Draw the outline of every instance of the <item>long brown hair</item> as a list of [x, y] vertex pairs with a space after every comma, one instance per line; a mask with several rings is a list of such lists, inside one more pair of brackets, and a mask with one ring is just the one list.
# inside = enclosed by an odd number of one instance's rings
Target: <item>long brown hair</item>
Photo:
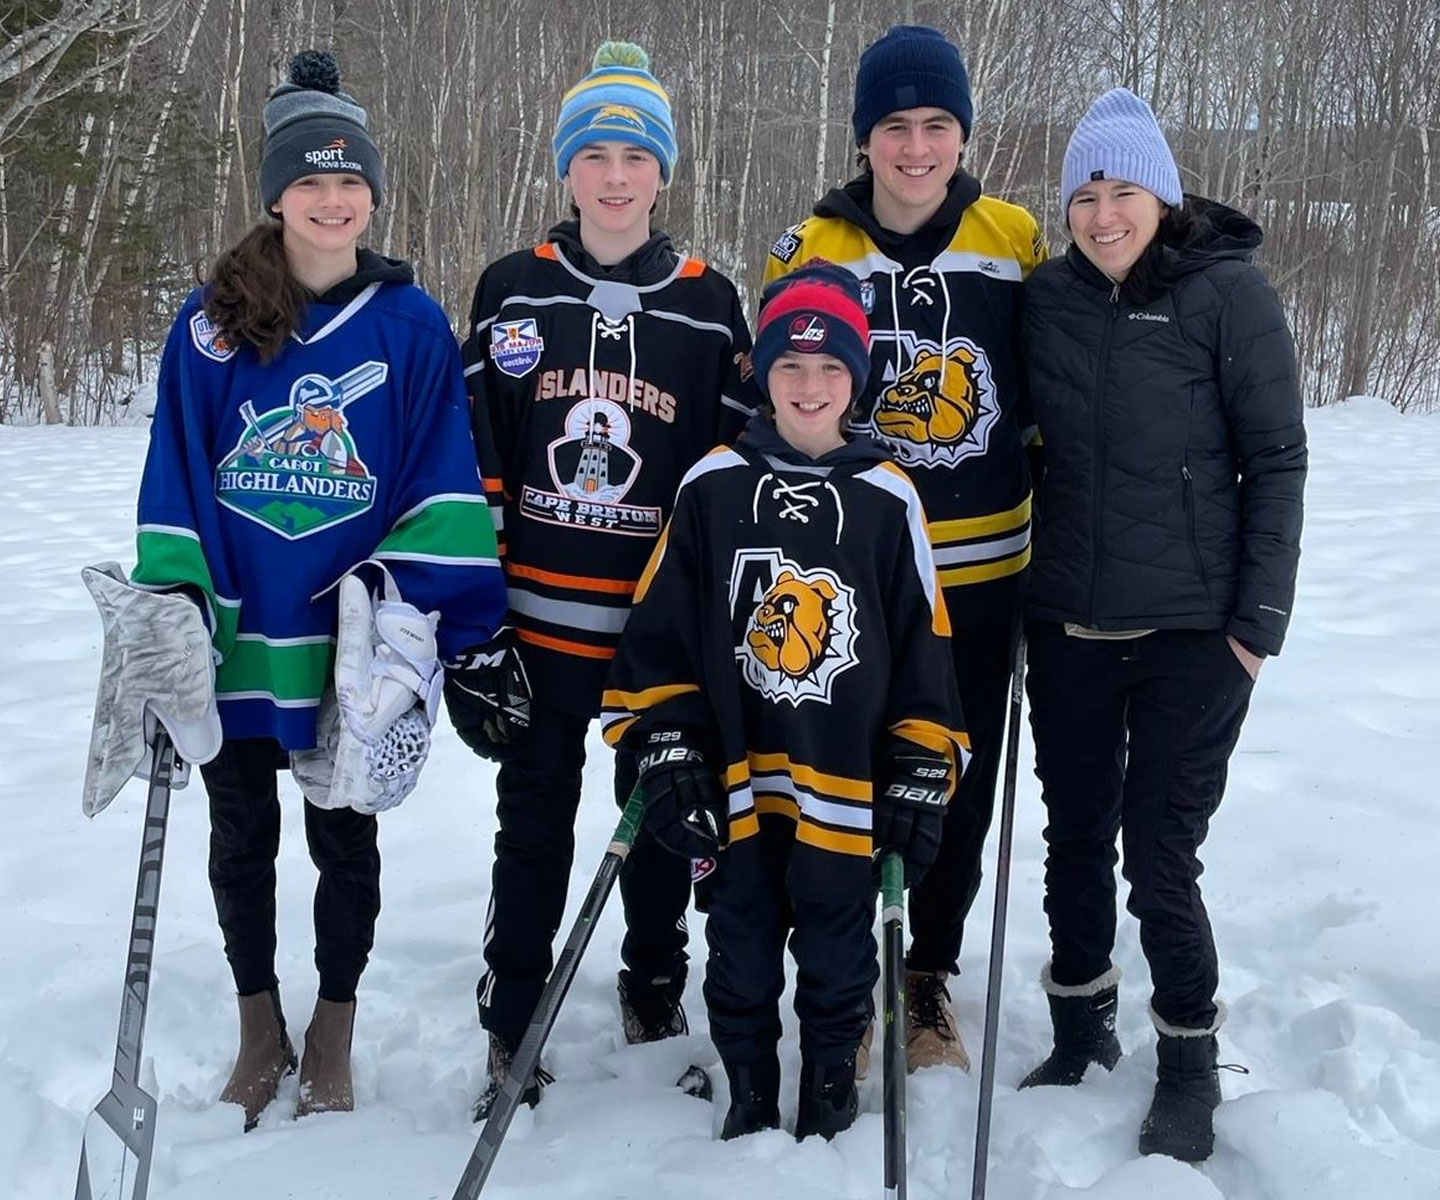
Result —
[[266, 220], [256, 225], [235, 245], [219, 256], [203, 285], [203, 303], [206, 316], [231, 345], [250, 344], [264, 364], [276, 358], [298, 326], [309, 297], [307, 291], [292, 273], [284, 251], [282, 222]]

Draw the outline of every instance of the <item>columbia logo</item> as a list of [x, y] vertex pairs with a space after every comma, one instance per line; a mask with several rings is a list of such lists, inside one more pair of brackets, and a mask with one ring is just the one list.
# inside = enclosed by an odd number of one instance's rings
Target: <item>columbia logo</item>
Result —
[[1142, 321], [1162, 323], [1171, 323], [1171, 319], [1168, 315], [1160, 313], [1136, 312], [1132, 312], [1128, 314], [1128, 319], [1132, 321]]

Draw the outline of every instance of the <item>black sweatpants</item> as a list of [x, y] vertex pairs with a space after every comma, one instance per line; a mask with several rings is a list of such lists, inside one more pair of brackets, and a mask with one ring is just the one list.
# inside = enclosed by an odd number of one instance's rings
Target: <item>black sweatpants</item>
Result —
[[[523, 742], [500, 766], [497, 779], [499, 829], [496, 834], [490, 903], [484, 937], [485, 970], [476, 989], [481, 1025], [514, 1048], [520, 1041], [553, 966], [553, 942], [563, 918], [575, 847], [574, 827], [580, 798], [588, 719], [532, 703], [530, 731]], [[683, 979], [687, 964], [685, 915], [690, 896], [689, 863], [663, 849], [643, 830], [622, 868], [619, 881], [627, 928], [621, 959], [639, 980]], [[623, 807], [636, 783], [637, 769], [634, 754], [618, 752], [615, 759], [615, 801]]]
[[795, 1008], [799, 1021], [802, 1059], [819, 1064], [839, 1063], [854, 1055], [873, 1012], [872, 994], [879, 972], [873, 928], [876, 892], [869, 887], [860, 895], [820, 900], [796, 896], [789, 884], [789, 866], [795, 826], [790, 821], [762, 818], [760, 833], [740, 841], [716, 856], [716, 870], [696, 885], [697, 901], [707, 914], [706, 934], [709, 951], [704, 989], [712, 1041], [726, 1064], [751, 1063], [773, 1059], [782, 1032], [778, 1004], [785, 983], [784, 956], [787, 935], [797, 969]]
[[[226, 952], [239, 996], [254, 994], [276, 986], [276, 861], [280, 840], [281, 812], [277, 788], [277, 770], [288, 767], [288, 753], [274, 739], [226, 739], [216, 759], [200, 768], [209, 799], [211, 829], [209, 875]], [[319, 874], [314, 900], [315, 963], [319, 974], [319, 996], [339, 1004], [353, 1000], [373, 943], [375, 923], [380, 909], [380, 864], [376, 819], [349, 809], [322, 810], [306, 802], [302, 804], [308, 849]]]
[[1019, 625], [1011, 620], [998, 624], [954, 629], [951, 645], [965, 725], [971, 741], [972, 757], [947, 808], [938, 859], [909, 894], [909, 915], [912, 943], [906, 959], [910, 970], [957, 973], [965, 921], [979, 889], [982, 875], [982, 855], [993, 812], [1009, 692], [1013, 647]]
[[1067, 636], [1060, 624], [1030, 623], [1028, 689], [1039, 779], [1048, 815], [1045, 906], [1050, 925], [1053, 981], [1070, 986], [1085, 984], [1110, 969], [1116, 926], [1115, 835], [1123, 837], [1124, 874], [1131, 887], [1127, 907], [1140, 923], [1141, 943], [1152, 974], [1154, 1011], [1168, 1024], [1191, 1029], [1209, 1028], [1217, 1015], [1218, 959], [1198, 880], [1203, 868], [1197, 855], [1224, 790], [1228, 761], [1237, 741], [1254, 685], [1220, 631], [1159, 631], [1133, 640], [1099, 641]]

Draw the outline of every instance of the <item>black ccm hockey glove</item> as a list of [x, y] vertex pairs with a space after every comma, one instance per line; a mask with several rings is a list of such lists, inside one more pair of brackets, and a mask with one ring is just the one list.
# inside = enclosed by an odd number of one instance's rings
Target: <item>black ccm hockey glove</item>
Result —
[[873, 803], [873, 838], [877, 851], [898, 851], [905, 862], [907, 887], [915, 884], [938, 858], [947, 803], [951, 792], [950, 767], [945, 758], [927, 753], [918, 748], [892, 753], [879, 777], [881, 785]]
[[483, 758], [501, 762], [529, 734], [531, 694], [528, 680], [512, 628], [505, 626], [487, 643], [467, 650], [456, 659], [445, 664], [446, 678], [444, 693], [453, 724], [462, 741]]
[[638, 758], [639, 784], [646, 803], [644, 825], [662, 847], [686, 859], [708, 858], [728, 843], [728, 799], [717, 773], [707, 765], [704, 756], [676, 730], [652, 730]]

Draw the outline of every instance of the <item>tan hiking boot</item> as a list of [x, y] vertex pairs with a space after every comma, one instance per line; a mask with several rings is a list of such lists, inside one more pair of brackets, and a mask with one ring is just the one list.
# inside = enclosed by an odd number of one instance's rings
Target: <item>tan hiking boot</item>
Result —
[[876, 1021], [872, 1018], [865, 1031], [856, 1052], [856, 1059], [855, 1078], [857, 1082], [865, 1080], [868, 1076], [870, 1065], [872, 1045], [876, 1026]]
[[952, 1066], [969, 1073], [970, 1060], [960, 1036], [946, 987], [947, 973], [937, 972], [907, 971], [906, 976], [906, 1052], [908, 1073], [930, 1066]]
[[300, 1073], [300, 1095], [296, 1110], [297, 1118], [318, 1112], [351, 1111], [355, 1107], [351, 1066], [351, 1047], [356, 1001], [341, 1003], [317, 999], [316, 1007], [307, 1031]]
[[221, 1102], [239, 1104], [244, 1108], [246, 1133], [256, 1127], [260, 1114], [276, 1096], [280, 1080], [296, 1069], [296, 1055], [287, 1034], [277, 988], [238, 998], [240, 1029], [240, 1046], [235, 1066], [220, 1096]]

